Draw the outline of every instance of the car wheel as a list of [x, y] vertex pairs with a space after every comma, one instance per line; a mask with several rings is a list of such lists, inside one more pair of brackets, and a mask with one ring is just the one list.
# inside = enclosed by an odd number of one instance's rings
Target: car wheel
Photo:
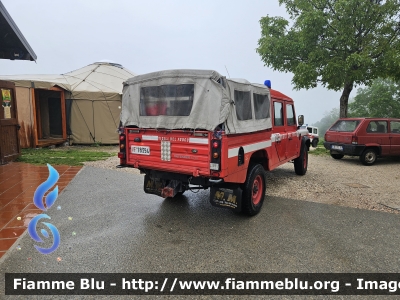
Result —
[[361, 154], [360, 159], [360, 160], [364, 165], [369, 166], [374, 164], [376, 160], [377, 156], [376, 150], [372, 149], [367, 149]]
[[180, 191], [182, 192], [177, 192], [175, 196], [173, 197], [176, 198], [181, 197], [184, 193], [186, 191]]
[[319, 143], [318, 139], [313, 139], [312, 143], [312, 147], [316, 148], [318, 145], [318, 141]]
[[307, 146], [304, 144], [300, 152], [300, 156], [294, 160], [294, 169], [296, 174], [299, 175], [305, 175], [307, 171], [308, 165], [308, 155]]
[[342, 154], [338, 154], [330, 153], [331, 157], [335, 159], [341, 159], [345, 156]]
[[244, 186], [242, 202], [242, 212], [250, 216], [253, 216], [259, 213], [263, 204], [265, 196], [266, 186], [265, 181], [266, 183], [265, 171], [263, 167], [259, 164], [257, 164], [252, 166], [248, 173]]

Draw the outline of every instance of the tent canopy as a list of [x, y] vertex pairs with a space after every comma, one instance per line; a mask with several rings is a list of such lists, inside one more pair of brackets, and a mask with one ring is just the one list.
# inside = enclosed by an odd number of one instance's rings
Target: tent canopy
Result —
[[119, 123], [123, 82], [129, 78], [134, 77], [136, 74], [130, 71], [119, 64], [107, 62], [97, 62], [76, 70], [60, 75], [18, 75], [0, 76], [0, 79], [11, 81], [15, 83], [16, 87], [43, 89], [49, 89], [55, 86], [60, 87], [66, 91], [65, 95], [67, 110], [67, 130], [73, 143], [82, 144], [89, 144], [97, 142], [108, 144], [118, 144], [118, 138], [117, 130]]

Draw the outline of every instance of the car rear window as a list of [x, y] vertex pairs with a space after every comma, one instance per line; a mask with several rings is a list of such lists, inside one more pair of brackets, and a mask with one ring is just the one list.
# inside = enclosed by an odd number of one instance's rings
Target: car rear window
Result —
[[156, 86], [142, 87], [140, 91], [140, 116], [158, 116], [162, 115], [169, 116], [189, 116], [193, 105], [194, 88], [194, 84], [183, 84], [179, 85], [168, 85]]
[[347, 132], [352, 132], [357, 128], [360, 123], [360, 121], [358, 120], [339, 120], [328, 130], [332, 131]]

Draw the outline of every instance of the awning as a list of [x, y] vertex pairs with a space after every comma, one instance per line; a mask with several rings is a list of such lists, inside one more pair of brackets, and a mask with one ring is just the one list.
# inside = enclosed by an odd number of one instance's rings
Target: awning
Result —
[[4, 6], [0, 0], [0, 59], [23, 60], [27, 60], [36, 61], [37, 57], [36, 55], [11, 17]]

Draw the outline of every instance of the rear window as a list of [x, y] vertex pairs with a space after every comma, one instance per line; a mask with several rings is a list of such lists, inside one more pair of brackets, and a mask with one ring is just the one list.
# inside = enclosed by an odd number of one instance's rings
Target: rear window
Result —
[[251, 102], [251, 96], [250, 92], [246, 92], [235, 90], [234, 91], [234, 98], [235, 102], [237, 119], [240, 120], [247, 120], [252, 119]]
[[183, 84], [179, 85], [168, 85], [158, 86], [142, 87], [140, 90], [140, 116], [158, 116], [162, 115], [169, 116], [189, 116], [193, 105], [194, 88], [194, 84]]
[[329, 129], [330, 131], [349, 132], [353, 132], [357, 127], [360, 123], [360, 121], [358, 120], [339, 120]]

